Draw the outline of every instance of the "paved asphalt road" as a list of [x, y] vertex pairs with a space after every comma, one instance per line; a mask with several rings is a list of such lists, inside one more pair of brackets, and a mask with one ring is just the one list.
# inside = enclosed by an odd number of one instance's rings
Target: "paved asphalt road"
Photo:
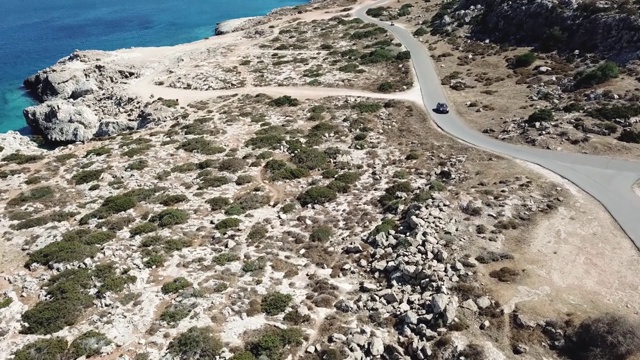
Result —
[[[450, 105], [450, 113], [442, 115], [433, 112], [436, 103], [445, 102], [449, 104], [432, 61], [425, 46], [412, 36], [410, 32], [398, 26], [390, 26], [388, 22], [384, 22], [368, 17], [365, 13], [368, 8], [380, 5], [386, 1], [378, 1], [356, 10], [355, 15], [363, 20], [377, 24], [392, 32], [405, 47], [411, 52], [412, 60], [421, 90], [424, 105], [435, 122], [442, 130], [463, 142], [494, 153], [531, 162], [552, 171], [575, 184], [595, 198], [604, 206], [640, 250], [640, 198], [633, 190], [633, 186], [640, 177], [640, 162], [622, 160], [600, 156], [552, 151], [529, 147], [513, 145], [484, 135], [469, 127]], [[605, 243], [609, 239], [602, 239]]]

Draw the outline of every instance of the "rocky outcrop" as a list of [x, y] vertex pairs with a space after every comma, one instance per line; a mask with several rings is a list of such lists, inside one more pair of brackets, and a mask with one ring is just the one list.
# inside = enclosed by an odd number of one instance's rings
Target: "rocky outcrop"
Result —
[[42, 134], [48, 142], [83, 142], [91, 139], [99, 128], [100, 122], [92, 110], [85, 106], [81, 105], [78, 106], [66, 101], [58, 100], [26, 108], [23, 113], [28, 125], [37, 132]]
[[517, 0], [513, 1], [501, 0], [484, 0], [471, 2], [463, 2], [457, 10], [459, 11], [478, 3], [482, 5], [484, 10], [473, 27], [473, 34], [483, 40], [487, 38], [495, 42], [503, 42], [518, 45], [535, 46], [543, 50], [558, 50], [571, 52], [576, 51], [594, 53], [622, 62], [626, 62], [640, 58], [640, 18], [636, 15], [624, 13], [619, 9], [607, 8], [605, 2], [579, 4], [566, 0]]
[[264, 17], [246, 17], [242, 18], [239, 18], [227, 20], [216, 24], [215, 35], [222, 35], [234, 32], [245, 30], [265, 22]]
[[111, 52], [97, 51], [80, 51], [63, 58], [51, 67], [43, 70], [25, 80], [24, 85], [35, 99], [43, 104], [24, 109], [23, 114], [28, 125], [37, 133], [41, 133], [47, 141], [68, 143], [87, 141], [94, 137], [112, 136], [122, 132], [136, 129], [143, 103], [141, 99], [131, 95], [126, 90], [126, 86], [131, 79], [137, 78], [141, 69], [135, 65], [110, 61], [116, 54]]

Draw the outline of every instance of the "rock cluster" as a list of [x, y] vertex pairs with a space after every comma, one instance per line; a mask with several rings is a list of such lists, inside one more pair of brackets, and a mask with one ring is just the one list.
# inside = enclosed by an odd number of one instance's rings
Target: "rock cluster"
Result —
[[47, 141], [64, 143], [73, 142], [83, 142], [95, 137], [115, 135], [120, 132], [137, 128], [137, 124], [143, 104], [139, 98], [129, 95], [123, 85], [138, 77], [140, 68], [127, 68], [107, 61], [116, 54], [99, 51], [83, 51], [74, 53], [62, 59], [51, 67], [43, 70], [25, 80], [24, 85], [34, 97], [43, 103], [24, 109], [23, 114], [28, 125], [37, 133], [42, 134]]

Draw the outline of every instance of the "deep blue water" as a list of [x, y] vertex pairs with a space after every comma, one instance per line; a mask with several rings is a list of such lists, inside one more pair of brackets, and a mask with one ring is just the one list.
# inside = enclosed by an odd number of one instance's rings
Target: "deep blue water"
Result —
[[217, 22], [233, 18], [262, 15], [278, 7], [296, 5], [307, 2], [303, 0], [47, 0], [1, 0], [0, 15], [0, 132], [19, 130], [26, 131], [21, 109], [34, 103], [21, 89], [23, 79], [48, 66], [77, 49], [86, 50], [92, 49], [105, 50], [143, 46], [164, 46], [194, 41], [212, 35]]

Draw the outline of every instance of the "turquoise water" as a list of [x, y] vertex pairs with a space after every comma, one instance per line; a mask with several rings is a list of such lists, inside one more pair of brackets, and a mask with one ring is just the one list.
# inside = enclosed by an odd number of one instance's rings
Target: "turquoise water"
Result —
[[15, 130], [28, 132], [22, 114], [22, 109], [34, 103], [22, 91], [22, 81], [37, 71], [49, 66], [77, 49], [87, 50], [91, 49], [106, 50], [142, 46], [162, 46], [194, 41], [212, 35], [217, 22], [233, 18], [262, 15], [278, 7], [296, 5], [307, 2], [299, 0], [87, 0], [7, 0], [1, 2], [0, 21], [0, 132]]

